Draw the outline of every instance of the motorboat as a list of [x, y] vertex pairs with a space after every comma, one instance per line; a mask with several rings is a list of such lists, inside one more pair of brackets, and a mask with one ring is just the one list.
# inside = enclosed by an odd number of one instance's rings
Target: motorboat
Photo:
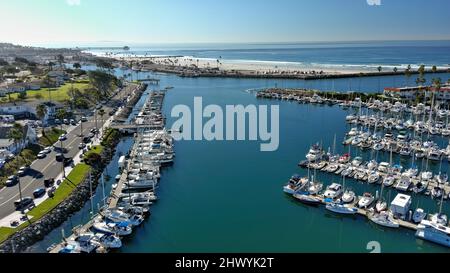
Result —
[[378, 168], [378, 164], [377, 161], [373, 160], [371, 160], [367, 165], [367, 169], [370, 171], [376, 170]]
[[443, 189], [440, 187], [433, 187], [432, 191], [431, 189], [431, 194], [432, 198], [436, 198], [437, 199], [442, 197], [444, 193], [444, 189]]
[[358, 202], [358, 207], [361, 208], [367, 208], [373, 203], [375, 199], [371, 193], [364, 193], [363, 195]]
[[349, 154], [345, 154], [341, 156], [338, 161], [339, 163], [344, 164], [348, 163], [351, 157]]
[[397, 190], [402, 191], [408, 191], [408, 190], [412, 183], [410, 177], [403, 175], [402, 175], [397, 184], [395, 187]]
[[445, 184], [448, 180], [448, 175], [444, 173], [438, 173], [440, 174], [436, 175], [436, 179], [439, 185], [440, 184]]
[[386, 162], [381, 162], [378, 167], [378, 171], [383, 173], [387, 173], [389, 172], [390, 164]]
[[387, 210], [388, 206], [387, 202], [382, 199], [380, 199], [376, 202], [375, 209], [379, 214], [379, 212]]
[[348, 167], [348, 168], [342, 171], [341, 175], [345, 177], [350, 177], [354, 170], [353, 167]]
[[295, 174], [283, 188], [283, 191], [288, 194], [293, 194], [300, 189], [308, 182], [308, 178], [301, 178], [300, 176], [296, 175]]
[[404, 175], [411, 178], [417, 176], [418, 172], [418, 169], [414, 167], [413, 167], [409, 169], [404, 172], [403, 175]]
[[380, 179], [380, 176], [378, 172], [377, 171], [373, 171], [369, 174], [368, 179], [368, 183], [371, 184], [377, 183]]
[[392, 215], [389, 212], [383, 211], [377, 214], [375, 213], [370, 216], [369, 215], [369, 220], [379, 225], [386, 227], [393, 228], [397, 228], [399, 227], [399, 223], [393, 219]]
[[319, 160], [323, 158], [324, 153], [321, 147], [317, 144], [314, 144], [310, 149], [307, 155], [306, 154], [306, 159], [310, 162], [314, 162]]
[[352, 162], [351, 164], [353, 165], [351, 166], [358, 167], [362, 164], [363, 160], [362, 157], [356, 157]]
[[412, 189], [413, 192], [417, 194], [421, 193], [427, 190], [428, 186], [428, 181], [420, 181], [414, 185]]
[[324, 196], [325, 198], [329, 198], [334, 199], [340, 196], [342, 193], [343, 192], [342, 185], [336, 183], [332, 183], [331, 185], [327, 187], [326, 191], [324, 192]]
[[132, 229], [129, 225], [128, 223], [108, 223], [101, 221], [99, 222], [95, 222], [92, 227], [98, 232], [108, 234], [116, 234], [120, 236], [124, 236], [129, 235], [132, 233]]
[[425, 213], [423, 209], [419, 208], [417, 208], [413, 214], [412, 221], [417, 224], [419, 224], [422, 220], [426, 219], [427, 215], [427, 213]]
[[386, 187], [391, 187], [395, 182], [395, 177], [391, 175], [386, 176], [383, 180], [383, 185]]
[[426, 172], [422, 172], [421, 175], [421, 179], [424, 180], [431, 180], [433, 177], [433, 173], [428, 171], [424, 171]]
[[118, 249], [122, 247], [122, 242], [120, 238], [116, 235], [106, 234], [102, 233], [98, 233], [93, 236], [95, 236], [94, 239], [96, 241], [104, 247], [108, 249]]
[[367, 174], [366, 170], [362, 169], [358, 170], [356, 170], [354, 174], [354, 179], [359, 180], [367, 180]]
[[431, 222], [442, 225], [447, 226], [448, 222], [448, 216], [442, 213], [437, 213], [430, 216], [430, 218]]
[[348, 136], [353, 137], [359, 134], [358, 129], [356, 128], [352, 128], [347, 134]]
[[430, 160], [435, 161], [439, 161], [441, 159], [442, 153], [440, 150], [433, 148], [431, 148], [428, 153], [427, 158]]
[[444, 225], [435, 223], [431, 221], [425, 220], [424, 220], [418, 225], [416, 233], [416, 237], [448, 247], [450, 247], [450, 228]]
[[356, 195], [355, 194], [352, 190], [348, 189], [346, 190], [345, 190], [341, 198], [342, 202], [345, 203], [352, 203], [355, 199]]
[[333, 212], [340, 214], [344, 214], [351, 215], [355, 214], [359, 211], [358, 210], [357, 208], [349, 207], [348, 205], [342, 204], [338, 202], [331, 202], [326, 205], [326, 209]]

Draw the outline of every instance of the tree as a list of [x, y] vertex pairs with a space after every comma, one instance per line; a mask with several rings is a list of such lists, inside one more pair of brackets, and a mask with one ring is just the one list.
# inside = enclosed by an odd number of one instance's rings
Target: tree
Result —
[[43, 96], [41, 93], [36, 93], [34, 96], [35, 99], [40, 100], [44, 97]]
[[[396, 75], [398, 71], [397, 67], [394, 67], [393, 70], [393, 71]], [[394, 88], [396, 85], [396, 76], [394, 75], [393, 79], [394, 83]]]
[[95, 70], [97, 71], [91, 71], [88, 73], [90, 81], [91, 84], [96, 93], [97, 100], [98, 99], [100, 99], [104, 97], [108, 97], [111, 90], [113, 89], [114, 85], [118, 85], [118, 79], [114, 76], [99, 70]]
[[55, 66], [55, 63], [50, 61], [49, 63], [48, 61], [48, 66], [50, 71], [52, 71], [54, 66]]
[[22, 125], [18, 123], [14, 123], [13, 127], [10, 129], [7, 136], [8, 136], [9, 140], [13, 141], [13, 142], [16, 149], [19, 145], [21, 145], [24, 140], [25, 136], [23, 131], [23, 127]]
[[74, 63], [73, 65], [73, 68], [77, 69], [77, 70], [81, 69], [82, 65], [81, 67], [81, 64], [77, 62], [78, 63]]
[[27, 93], [25, 92], [19, 92], [18, 96], [16, 97], [20, 100], [25, 100], [27, 96]]
[[57, 109], [56, 115], [55, 113], [56, 118], [60, 120], [61, 121], [60, 125], [61, 125], [61, 132], [62, 130], [62, 124], [63, 124], [62, 120], [66, 118], [67, 116], [67, 111], [63, 108], [58, 110]]
[[100, 115], [102, 123], [101, 124], [105, 123], [104, 122], [103, 118], [105, 114], [105, 110], [104, 109], [100, 109], [98, 114]]
[[409, 80], [411, 76], [411, 65], [408, 65], [407, 69], [405, 71], [406, 83], [407, 87], [409, 84]]
[[[378, 85], [379, 89], [378, 87], [380, 94], [382, 92], [381, 87], [381, 80], [379, 76], [378, 79]], [[382, 72], [382, 68], [380, 65], [377, 69], [380, 74]]]
[[62, 54], [58, 54], [60, 55], [57, 55], [57, 60], [60, 67], [62, 67], [65, 60], [64, 56]]
[[432, 72], [435, 73], [437, 72], [437, 68], [436, 65], [433, 65], [432, 68]]
[[41, 118], [43, 125], [44, 123], [44, 119], [47, 113], [47, 109], [46, 105], [42, 104], [40, 104], [36, 106], [36, 115], [40, 120]]

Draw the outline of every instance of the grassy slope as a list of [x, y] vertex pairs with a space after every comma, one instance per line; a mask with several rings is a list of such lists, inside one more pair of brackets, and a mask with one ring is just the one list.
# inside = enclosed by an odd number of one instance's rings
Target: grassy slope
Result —
[[[50, 95], [52, 100], [60, 102], [67, 101], [69, 98], [68, 93], [71, 88], [72, 88], [72, 84], [68, 83], [58, 88], [52, 89], [51, 88]], [[41, 94], [42, 96], [41, 100], [49, 100], [49, 95], [48, 88], [43, 88], [39, 90], [31, 90], [27, 91], [27, 96], [26, 101], [31, 101], [36, 100], [35, 95], [37, 94]], [[83, 83], [75, 83], [73, 84], [73, 88], [82, 91], [82, 92], [89, 88], [89, 84], [85, 82], [81, 82]], [[16, 94], [11, 94], [11, 99], [17, 99], [18, 95], [18, 93], [14, 93]]]

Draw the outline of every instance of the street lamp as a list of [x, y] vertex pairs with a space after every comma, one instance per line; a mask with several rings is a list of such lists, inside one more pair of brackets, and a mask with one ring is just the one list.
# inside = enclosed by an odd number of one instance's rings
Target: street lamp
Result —
[[20, 199], [22, 202], [22, 194], [21, 185], [20, 178], [18, 178], [18, 182], [19, 192]]

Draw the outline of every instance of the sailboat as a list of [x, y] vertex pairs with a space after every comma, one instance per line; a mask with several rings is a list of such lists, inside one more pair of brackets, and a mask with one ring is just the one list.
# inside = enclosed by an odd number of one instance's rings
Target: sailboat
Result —
[[[318, 205], [322, 203], [322, 199], [317, 196], [318, 192], [322, 189], [323, 185], [324, 184], [313, 182], [312, 182], [308, 180], [308, 184], [307, 186], [308, 188], [306, 192], [297, 192], [293, 194], [293, 197], [300, 201], [300, 202], [311, 205]], [[311, 180], [314, 181], [314, 175]]]
[[[346, 189], [344, 188], [344, 192], [341, 199], [343, 203], [351, 203], [355, 200], [356, 196], [354, 192], [350, 189], [348, 188]], [[346, 187], [345, 186], [345, 178], [343, 175], [343, 187]]]

